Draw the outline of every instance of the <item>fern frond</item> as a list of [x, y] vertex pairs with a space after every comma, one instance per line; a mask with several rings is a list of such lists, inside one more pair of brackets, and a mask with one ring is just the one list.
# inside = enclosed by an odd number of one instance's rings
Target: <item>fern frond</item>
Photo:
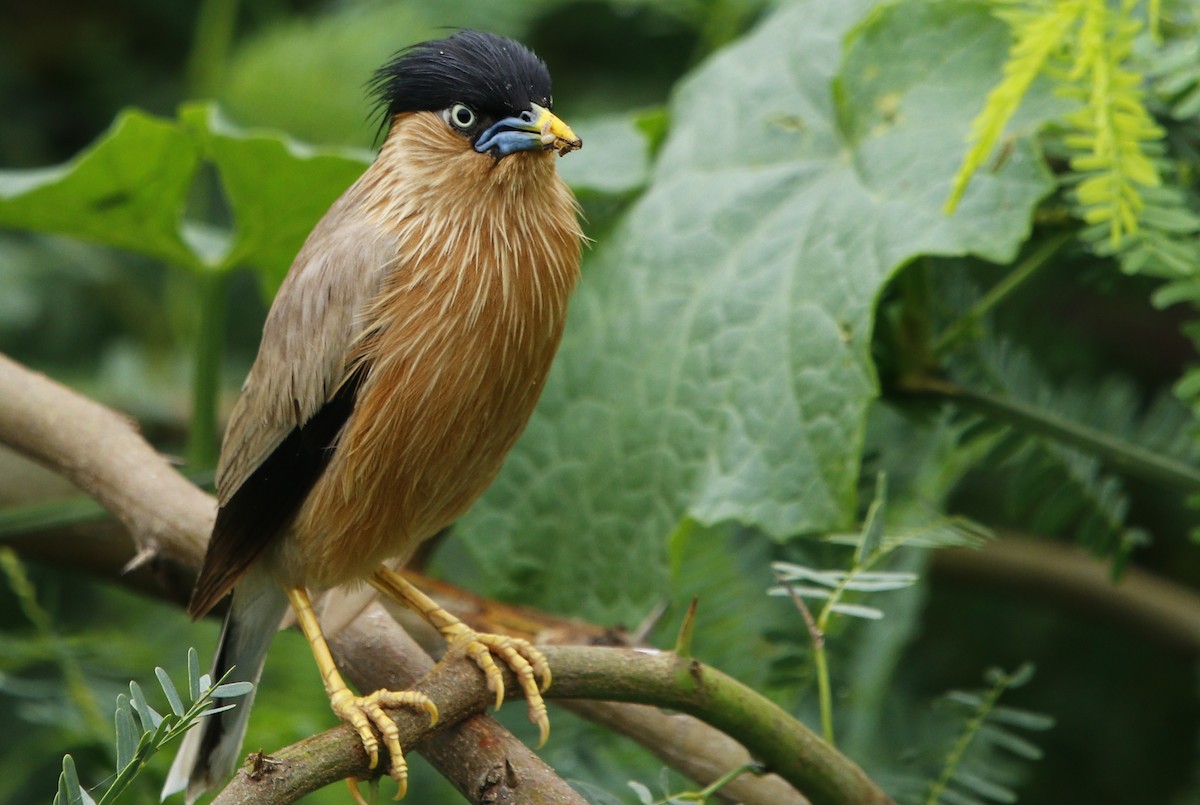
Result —
[[[1067, 131], [1063, 138], [1073, 176], [1068, 177], [1082, 219], [1090, 225], [1104, 226], [1111, 249], [1116, 250], [1144, 224], [1145, 190], [1161, 185], [1160, 173], [1152, 157], [1155, 145], [1165, 136], [1147, 109], [1142, 88], [1144, 76], [1131, 67], [1134, 43], [1145, 24], [1132, 14], [1134, 3], [1124, 0], [1118, 10], [1110, 7], [1108, 0], [995, 1], [996, 13], [1010, 25], [1014, 39], [999, 83], [992, 89], [968, 136], [970, 146], [954, 179], [945, 210], [953, 212], [973, 174], [986, 162], [1034, 80], [1044, 74], [1056, 79], [1059, 93], [1079, 103], [1061, 119]], [[1150, 9], [1152, 24], [1158, 15]]]
[[1075, 61], [1068, 75], [1067, 92], [1081, 99], [1085, 105], [1067, 114], [1065, 122], [1073, 129], [1063, 140], [1073, 152], [1069, 165], [1081, 178], [1074, 191], [1085, 223], [1106, 225], [1111, 246], [1116, 250], [1126, 237], [1138, 231], [1144, 207], [1142, 189], [1162, 184], [1157, 169], [1147, 152], [1147, 145], [1161, 140], [1164, 133], [1146, 110], [1142, 90], [1143, 76], [1129, 68], [1134, 41], [1143, 24], [1128, 14], [1126, 9], [1115, 13], [1105, 0], [1088, 0], [1081, 19]]
[[[1131, 473], [1142, 470], [1116, 459], [1137, 450], [1184, 467], [1196, 466], [1195, 418], [1168, 393], [1157, 397], [1149, 406], [1134, 385], [1119, 376], [1082, 384], [1051, 382], [1027, 352], [995, 337], [984, 327], [980, 338], [971, 349], [957, 352], [953, 362], [953, 376], [975, 388], [986, 389], [990, 398], [1019, 405], [1030, 415], [1046, 420], [1073, 423], [1092, 432], [1103, 434], [1119, 452], [1093, 454], [1054, 438], [1057, 431], [1012, 425], [992, 455], [1006, 469], [1008, 509], [1030, 528], [1049, 533], [1067, 533], [1098, 556], [1113, 556], [1115, 574], [1131, 550], [1148, 539], [1144, 531], [1127, 523], [1130, 506], [1123, 479], [1108, 468], [1105, 462]], [[1195, 387], [1200, 394], [1200, 374]]]
[[969, 710], [970, 714], [959, 736], [945, 757], [940, 775], [929, 785], [925, 805], [965, 802], [1016, 802], [1016, 794], [992, 778], [988, 767], [982, 764], [976, 769], [968, 764], [968, 750], [989, 748], [1003, 750], [1026, 760], [1041, 758], [1041, 750], [1029, 740], [1013, 733], [1012, 729], [1042, 731], [1053, 727], [1054, 720], [1043, 714], [1003, 707], [999, 703], [1001, 695], [1025, 684], [1033, 677], [1033, 665], [1025, 664], [1010, 674], [993, 668], [984, 676], [991, 686], [987, 691], [973, 692], [951, 691], [943, 697], [943, 701]]

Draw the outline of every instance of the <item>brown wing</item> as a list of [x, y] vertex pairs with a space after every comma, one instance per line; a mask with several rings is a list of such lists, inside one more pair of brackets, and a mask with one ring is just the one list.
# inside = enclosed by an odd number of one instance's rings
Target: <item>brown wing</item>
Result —
[[396, 254], [396, 239], [353, 212], [354, 187], [336, 203], [309, 236], [279, 291], [266, 321], [261, 347], [228, 424], [217, 472], [218, 517], [189, 607], [189, 614], [198, 618], [213, 608], [276, 537], [287, 528], [331, 456], [338, 433], [353, 409], [356, 392], [368, 368], [350, 365], [349, 350], [359, 333], [361, 310], [376, 293]]

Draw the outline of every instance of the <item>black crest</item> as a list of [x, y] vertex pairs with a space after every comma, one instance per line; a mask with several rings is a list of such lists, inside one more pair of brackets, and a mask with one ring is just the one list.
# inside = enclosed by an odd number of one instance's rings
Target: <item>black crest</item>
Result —
[[545, 64], [530, 50], [518, 42], [493, 34], [464, 29], [445, 39], [421, 43], [401, 51], [376, 72], [369, 86], [377, 101], [385, 126], [395, 114], [418, 111], [439, 111], [457, 103], [465, 103], [481, 114], [493, 119], [521, 114], [533, 103], [551, 108], [551, 80]]

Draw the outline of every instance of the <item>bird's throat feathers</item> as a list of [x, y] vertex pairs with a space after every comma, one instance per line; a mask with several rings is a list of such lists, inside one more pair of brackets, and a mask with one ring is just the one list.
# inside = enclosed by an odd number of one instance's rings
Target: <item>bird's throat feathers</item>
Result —
[[[471, 317], [476, 320], [485, 310], [525, 319], [544, 303], [561, 307], [577, 279], [582, 232], [579, 226], [577, 202], [556, 171], [554, 152], [523, 152], [499, 159], [473, 150], [434, 113], [421, 112], [398, 115], [377, 159], [352, 190], [358, 209], [403, 243], [401, 262], [391, 273], [390, 281], [397, 285], [454, 282], [453, 292], [439, 296], [445, 306], [459, 306], [462, 294], [472, 295]], [[500, 294], [500, 308], [492, 296]]]

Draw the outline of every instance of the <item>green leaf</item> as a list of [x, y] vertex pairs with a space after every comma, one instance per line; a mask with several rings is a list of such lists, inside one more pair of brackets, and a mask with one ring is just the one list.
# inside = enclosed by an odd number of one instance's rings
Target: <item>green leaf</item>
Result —
[[218, 707], [215, 707], [203, 710], [199, 715], [198, 718], [210, 716], [233, 709], [239, 705], [235, 704], [229, 704]]
[[979, 735], [981, 740], [985, 740], [994, 745], [1005, 749], [1022, 758], [1033, 761], [1041, 760], [1044, 754], [1041, 748], [1024, 738], [1008, 730], [989, 724], [985, 724], [980, 728]]
[[639, 801], [643, 805], [654, 805], [655, 800], [649, 788], [640, 782], [631, 780], [626, 783], [635, 793]]
[[246, 681], [227, 683], [218, 686], [211, 691], [209, 695], [213, 698], [232, 698], [246, 695], [254, 689], [253, 683]]
[[76, 158], [60, 166], [39, 170], [0, 171], [0, 226], [73, 237], [158, 258], [177, 265], [199, 268], [201, 260], [182, 239], [180, 224], [189, 188], [200, 159], [194, 142], [174, 123], [135, 110], [121, 112], [109, 130]]
[[54, 800], [54, 805], [83, 805], [82, 790], [73, 759], [69, 753], [63, 757], [62, 765], [63, 769], [59, 779], [58, 790]]
[[143, 731], [155, 731], [162, 720], [162, 716], [158, 713], [148, 704], [140, 687], [135, 681], [130, 681], [130, 701], [141, 722]]
[[116, 758], [118, 770], [124, 769], [132, 762], [138, 741], [139, 735], [129, 709], [129, 700], [122, 694], [117, 697], [117, 704], [114, 714], [116, 742]]
[[989, 715], [989, 719], [993, 722], [1019, 728], [1038, 731], [1048, 730], [1054, 726], [1055, 722], [1054, 718], [1044, 714], [1005, 706], [997, 706]]
[[160, 667], [156, 667], [155, 672], [160, 684], [174, 714], [181, 717], [186, 711], [174, 684], [165, 670]]
[[955, 703], [960, 704], [972, 709], [978, 709], [984, 703], [984, 699], [981, 695], [974, 693], [962, 691], [950, 691], [944, 695], [944, 699]]
[[959, 768], [953, 777], [955, 782], [974, 793], [989, 800], [1004, 803], [1017, 803], [1017, 796], [1015, 792], [1006, 787]]
[[771, 14], [757, 30], [708, 61], [680, 84], [670, 109], [671, 127], [648, 188], [587, 262], [562, 347], [538, 413], [489, 493], [460, 528], [494, 593], [601, 619], [636, 618], [666, 583], [665, 538], [684, 515], [706, 524], [730, 520], [756, 526], [775, 538], [848, 527], [855, 521], [856, 493], [866, 415], [878, 388], [869, 350], [875, 300], [894, 271], [919, 254], [975, 254], [997, 261], [1011, 260], [1028, 232], [1031, 210], [1052, 186], [1030, 143], [1017, 139], [1005, 164], [978, 177], [953, 218], [940, 211], [973, 113], [1005, 55], [1009, 32], [978, 3], [896, 4], [871, 15], [843, 49], [842, 42], [873, 4], [809, 0]]
[[942, 792], [937, 802], [943, 805], [985, 805], [980, 800], [959, 793], [951, 789]]
[[189, 689], [189, 698], [191, 702], [198, 701], [206, 688], [201, 683], [201, 678], [198, 653], [193, 647], [189, 647], [187, 658], [187, 662]]
[[215, 164], [237, 227], [231, 244], [221, 261], [224, 266], [249, 266], [259, 274], [267, 298], [271, 298], [311, 229], [337, 198], [364, 170], [371, 158], [368, 153], [351, 149], [317, 148], [299, 143], [278, 132], [245, 130], [232, 125], [212, 104], [194, 104], [183, 107], [179, 115], [184, 125], [202, 144], [206, 157]]

